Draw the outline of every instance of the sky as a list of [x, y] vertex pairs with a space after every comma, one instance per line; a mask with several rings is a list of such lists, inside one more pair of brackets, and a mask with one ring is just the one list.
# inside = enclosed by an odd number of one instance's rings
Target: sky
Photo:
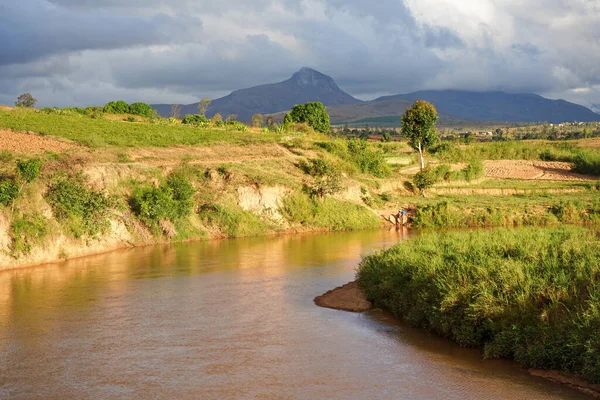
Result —
[[311, 67], [333, 77], [342, 89], [363, 100], [426, 89], [499, 90], [510, 92], [534, 92], [550, 98], [561, 98], [600, 109], [600, 0], [188, 0], [0, 0], [0, 104], [13, 104], [19, 94], [30, 91], [41, 106], [78, 106], [97, 105], [119, 99], [152, 103], [193, 103], [204, 97], [217, 98], [237, 89], [285, 80], [303, 66]]

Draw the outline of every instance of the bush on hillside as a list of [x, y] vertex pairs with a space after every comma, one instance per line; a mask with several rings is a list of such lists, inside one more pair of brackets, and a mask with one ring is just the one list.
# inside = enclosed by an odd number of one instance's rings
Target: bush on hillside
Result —
[[5, 179], [0, 182], [0, 205], [7, 206], [11, 204], [18, 197], [19, 193], [19, 186], [17, 182], [13, 179]]
[[188, 125], [199, 126], [208, 126], [209, 122], [209, 121], [204, 115], [198, 114], [188, 114], [182, 119], [182, 124]]
[[303, 171], [314, 178], [313, 182], [306, 185], [306, 190], [311, 196], [315, 196], [321, 198], [327, 195], [333, 194], [337, 192], [341, 189], [341, 179], [342, 177], [340, 168], [333, 164], [331, 161], [323, 159], [310, 159], [306, 162], [301, 162], [299, 166]]
[[173, 222], [190, 214], [193, 206], [193, 197], [195, 190], [189, 182], [186, 177], [180, 174], [175, 173], [168, 176], [166, 181], [158, 187], [142, 187], [134, 191], [130, 202], [132, 210], [141, 220], [152, 226], [156, 226], [162, 218]]
[[[297, 105], [293, 107], [289, 114], [285, 116], [289, 118], [289, 122], [307, 123], [315, 130], [322, 133], [329, 133], [330, 129], [330, 117], [324, 105], [319, 102], [309, 102], [302, 105]], [[284, 125], [289, 125], [289, 123], [286, 124], [284, 120]]]
[[109, 114], [129, 114], [138, 115], [143, 117], [150, 118], [153, 116], [153, 110], [150, 105], [140, 102], [129, 104], [122, 100], [115, 101], [109, 102], [104, 107], [102, 111]]
[[46, 237], [49, 232], [49, 226], [47, 218], [40, 214], [25, 214], [25, 215], [15, 218], [11, 226], [12, 234], [12, 239], [11, 252], [13, 256], [17, 257], [21, 255], [26, 255], [30, 253], [33, 247]]
[[45, 196], [53, 211], [58, 220], [65, 224], [74, 237], [79, 238], [87, 236], [90, 237], [95, 237], [109, 228], [110, 224], [108, 219], [110, 215], [110, 210], [114, 203], [105, 193], [89, 188], [83, 175], [79, 174], [71, 176], [62, 174], [55, 177], [51, 183]]

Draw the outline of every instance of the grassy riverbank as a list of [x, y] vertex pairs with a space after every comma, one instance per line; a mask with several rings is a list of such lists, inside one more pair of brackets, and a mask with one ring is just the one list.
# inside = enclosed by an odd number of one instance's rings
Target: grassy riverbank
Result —
[[543, 369], [553, 369], [576, 374], [593, 383], [600, 383], [600, 287], [600, 237], [598, 231], [581, 227], [563, 227], [558, 229], [531, 228], [516, 230], [505, 230], [427, 234], [401, 243], [390, 249], [365, 258], [360, 265], [358, 273], [359, 285], [376, 305], [387, 309], [415, 326], [436, 332], [464, 346], [483, 347], [487, 357], [511, 358], [528, 367]]
[[[238, 123], [209, 123], [185, 125], [182, 120], [99, 113], [83, 114], [62, 110], [41, 110], [0, 107], [0, 270], [107, 251], [122, 247], [157, 243], [317, 231], [354, 230], [390, 226], [389, 218], [401, 209], [409, 209], [412, 225], [419, 228], [549, 226], [565, 223], [599, 223], [599, 186], [593, 166], [600, 152], [595, 139], [560, 144], [544, 141], [460, 144], [445, 142], [427, 157], [432, 167], [442, 172], [437, 183], [423, 192], [415, 188], [415, 174], [419, 169], [414, 152], [405, 141], [377, 142], [320, 134], [303, 123], [270, 129], [251, 127]], [[17, 165], [38, 160], [40, 168], [34, 179], [27, 179]], [[583, 166], [591, 165], [590, 176], [573, 173], [579, 154], [589, 155]]]

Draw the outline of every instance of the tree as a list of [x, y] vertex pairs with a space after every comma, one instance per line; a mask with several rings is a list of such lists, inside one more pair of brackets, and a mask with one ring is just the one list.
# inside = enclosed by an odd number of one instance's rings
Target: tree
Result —
[[268, 116], [266, 120], [266, 124], [269, 129], [273, 128], [274, 124], [274, 120], [272, 116]]
[[198, 104], [198, 109], [200, 114], [204, 116], [205, 116], [211, 101], [208, 97], [204, 97]]
[[294, 106], [288, 115], [289, 115], [293, 122], [307, 123], [310, 126], [317, 131], [323, 133], [329, 133], [330, 129], [330, 117], [326, 110], [326, 108], [321, 102], [309, 102], [303, 105], [298, 105]]
[[25, 107], [29, 108], [34, 106], [37, 101], [30, 93], [25, 93], [20, 95], [15, 103], [15, 106], [20, 107]]
[[181, 113], [181, 109], [179, 104], [173, 104], [171, 107], [171, 111], [170, 116], [174, 118], [179, 118]]
[[262, 114], [258, 113], [252, 117], [252, 125], [257, 128], [258, 128], [262, 127], [264, 120]]
[[436, 125], [439, 118], [436, 109], [432, 104], [422, 100], [417, 100], [412, 107], [408, 108], [402, 118], [402, 133], [409, 139], [409, 143], [413, 149], [419, 152], [422, 172], [425, 168], [425, 159], [424, 154], [426, 150], [437, 143], [438, 139], [438, 135], [436, 129]]

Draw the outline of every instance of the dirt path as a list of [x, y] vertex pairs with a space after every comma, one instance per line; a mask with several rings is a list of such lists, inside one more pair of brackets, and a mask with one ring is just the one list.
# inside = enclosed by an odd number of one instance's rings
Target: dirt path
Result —
[[74, 143], [52, 137], [43, 136], [33, 133], [28, 133], [14, 132], [10, 130], [0, 130], [0, 151], [7, 151], [26, 154], [39, 154], [48, 151], [59, 153], [76, 149], [81, 149], [84, 148]]

